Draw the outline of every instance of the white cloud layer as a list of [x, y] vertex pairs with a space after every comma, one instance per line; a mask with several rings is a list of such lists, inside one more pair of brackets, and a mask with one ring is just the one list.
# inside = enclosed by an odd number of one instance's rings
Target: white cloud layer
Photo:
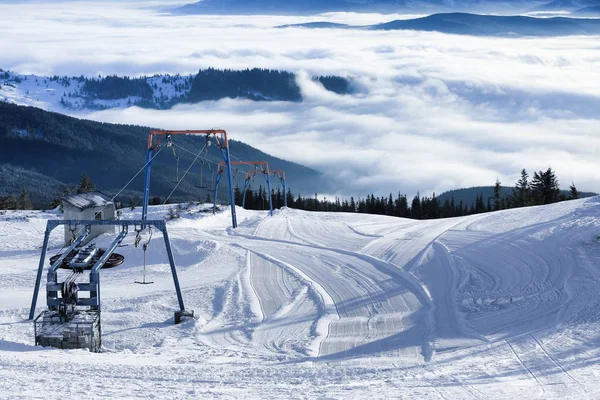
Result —
[[[226, 100], [183, 106], [167, 111], [132, 109], [97, 112], [84, 116], [101, 121], [142, 124], [167, 128], [225, 128], [235, 137], [267, 152], [320, 170], [343, 182], [338, 186], [339, 194], [383, 194], [400, 190], [410, 195], [477, 185], [492, 185], [498, 176], [505, 185], [513, 185], [521, 169], [540, 170], [552, 165], [565, 189], [573, 180], [580, 189], [600, 191], [600, 37], [520, 38], [485, 38], [419, 32], [338, 30], [272, 29], [274, 25], [321, 20], [365, 25], [395, 18], [374, 14], [328, 14], [317, 17], [289, 17], [255, 16], [239, 17], [205, 16], [177, 17], [161, 14], [141, 3], [80, 3], [0, 5], [0, 67], [26, 73], [67, 75], [189, 73], [208, 67], [223, 68], [265, 67], [295, 71], [305, 99], [303, 103], [262, 103], [243, 100]], [[358, 94], [340, 97], [311, 82], [310, 75], [346, 75], [355, 78]]]

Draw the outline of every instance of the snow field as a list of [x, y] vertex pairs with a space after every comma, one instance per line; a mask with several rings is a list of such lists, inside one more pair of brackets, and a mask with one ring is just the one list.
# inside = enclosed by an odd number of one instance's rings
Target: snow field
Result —
[[[124, 266], [102, 272], [102, 324], [104, 353], [92, 354], [77, 350], [46, 349], [33, 346], [33, 326], [26, 321], [46, 219], [61, 217], [55, 212], [3, 212], [0, 222], [0, 398], [64, 397], [245, 398], [404, 398], [477, 399], [531, 398], [592, 399], [600, 397], [599, 373], [600, 349], [600, 242], [600, 197], [437, 221], [416, 221], [371, 215], [310, 213], [285, 208], [269, 218], [266, 212], [238, 210], [239, 228], [231, 230], [229, 210], [214, 216], [193, 208], [167, 223], [187, 309], [195, 310], [197, 318], [176, 326], [171, 323], [177, 304], [161, 235], [155, 231], [148, 252], [147, 278], [156, 283], [145, 286], [132, 284], [141, 278], [142, 250], [133, 246], [133, 235], [128, 236], [119, 252], [127, 257]], [[149, 218], [164, 218], [169, 206], [151, 207]], [[57, 229], [50, 241], [54, 251], [61, 249], [62, 231]], [[103, 246], [113, 239], [107, 234], [96, 241]], [[125, 213], [125, 218], [135, 218], [140, 210]], [[38, 312], [44, 308], [42, 295], [38, 303]]]

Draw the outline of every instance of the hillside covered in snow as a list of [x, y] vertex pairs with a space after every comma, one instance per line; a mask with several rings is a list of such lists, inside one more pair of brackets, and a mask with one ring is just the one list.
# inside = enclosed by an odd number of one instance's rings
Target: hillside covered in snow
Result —
[[[597, 365], [600, 354], [600, 262], [600, 197], [463, 217], [428, 221], [368, 215], [312, 213], [283, 208], [270, 218], [264, 213], [238, 209], [239, 228], [231, 230], [229, 212], [208, 216], [196, 205], [168, 224], [187, 309], [195, 310], [197, 319], [172, 326], [172, 313], [177, 303], [160, 234], [156, 232], [149, 246], [147, 272], [155, 285], [134, 285], [142, 272], [142, 250], [133, 246], [133, 235], [128, 236], [119, 252], [126, 256], [123, 266], [102, 272], [102, 313], [103, 353], [94, 354], [79, 350], [58, 350], [33, 346], [33, 326], [27, 320], [45, 221], [62, 215], [31, 211], [1, 212], [0, 224], [0, 394], [12, 398], [23, 396], [75, 397], [101, 394], [113, 397], [292, 398], [382, 398], [503, 399], [510, 398], [591, 399], [600, 396]], [[152, 207], [149, 218], [162, 219], [168, 212], [168, 206]], [[62, 235], [57, 232], [51, 236], [52, 255], [61, 248]], [[140, 216], [138, 208], [124, 215], [129, 220]], [[113, 238], [105, 235], [96, 241], [106, 246]], [[69, 376], [56, 386], [56, 376]], [[43, 297], [38, 303], [38, 313], [45, 306]]]
[[[119, 76], [78, 77], [25, 75], [0, 69], [0, 101], [24, 105], [30, 105], [54, 111], [102, 110], [114, 108], [126, 108], [134, 106], [155, 109], [168, 109], [182, 103], [194, 103], [231, 98], [249, 99], [255, 101], [276, 101], [297, 102], [303, 99], [294, 73], [283, 71], [256, 68], [241, 70], [220, 70], [209, 68], [200, 71], [195, 75], [160, 75], [135, 77]], [[339, 94], [348, 94], [352, 92], [351, 80], [345, 77], [333, 76], [315, 76], [311, 78], [326, 90]]]

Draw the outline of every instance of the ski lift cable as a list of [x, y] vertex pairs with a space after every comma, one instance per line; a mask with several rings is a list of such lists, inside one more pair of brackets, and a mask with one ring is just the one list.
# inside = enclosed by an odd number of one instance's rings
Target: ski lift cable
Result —
[[194, 159], [190, 165], [176, 185], [168, 196], [165, 200], [163, 204], [164, 206], [170, 198], [188, 173], [191, 169], [202, 153], [206, 150], [208, 146], [208, 141], [205, 145], [195, 157]]
[[[216, 164], [218, 164], [218, 162], [211, 160], [205, 157], [200, 156], [197, 154], [173, 142], [172, 145], [192, 155], [196, 156], [196, 157], [209, 163]], [[202, 151], [204, 151], [205, 148], [207, 148], [207, 146], [205, 146]]]
[[[152, 157], [149, 161], [145, 163], [143, 167], [119, 190], [111, 199], [106, 205], [94, 214], [94, 219], [111, 203], [113, 203], [116, 198], [137, 178], [141, 172], [145, 170], [148, 164], [150, 164], [158, 154], [162, 151], [162, 146]], [[75, 233], [75, 229], [72, 230], [74, 236], [78, 235], [86, 228], [82, 226]], [[60, 249], [58, 253], [59, 253], [67, 247], [67, 244]]]
[[[242, 164], [248, 165], [249, 166], [253, 168], [253, 169], [257, 169], [257, 165], [253, 163], [245, 161], [242, 160], [234, 155], [230, 153], [230, 157], [234, 159]], [[261, 167], [262, 169], [262, 166]]]
[[[230, 150], [230, 157], [234, 159], [242, 164], [249, 166], [255, 169], [257, 168], [256, 164], [251, 163], [246, 161], [244, 161], [234, 155], [233, 155]], [[171, 142], [172, 145], [192, 155], [196, 156], [197, 155], [193, 152], [181, 146], [174, 142]], [[214, 161], [204, 157], [198, 157], [201, 159], [206, 161], [211, 164], [219, 165], [219, 162]]]

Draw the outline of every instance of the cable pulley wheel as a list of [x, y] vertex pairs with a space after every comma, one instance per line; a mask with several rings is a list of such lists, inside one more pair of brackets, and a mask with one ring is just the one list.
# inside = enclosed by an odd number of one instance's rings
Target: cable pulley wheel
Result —
[[[103, 269], [117, 267], [124, 263], [124, 256], [117, 253], [113, 253], [108, 259], [106, 263], [104, 264]], [[74, 269], [68, 265], [69, 261], [76, 255], [76, 251], [72, 251], [62, 262], [60, 266], [61, 269]], [[53, 264], [63, 254], [57, 254], [49, 258], [50, 263]], [[97, 253], [100, 258], [103, 255], [105, 251], [104, 249], [99, 249], [98, 253]], [[95, 262], [91, 262], [87, 267], [86, 265], [85, 270], [90, 270], [93, 266]]]

